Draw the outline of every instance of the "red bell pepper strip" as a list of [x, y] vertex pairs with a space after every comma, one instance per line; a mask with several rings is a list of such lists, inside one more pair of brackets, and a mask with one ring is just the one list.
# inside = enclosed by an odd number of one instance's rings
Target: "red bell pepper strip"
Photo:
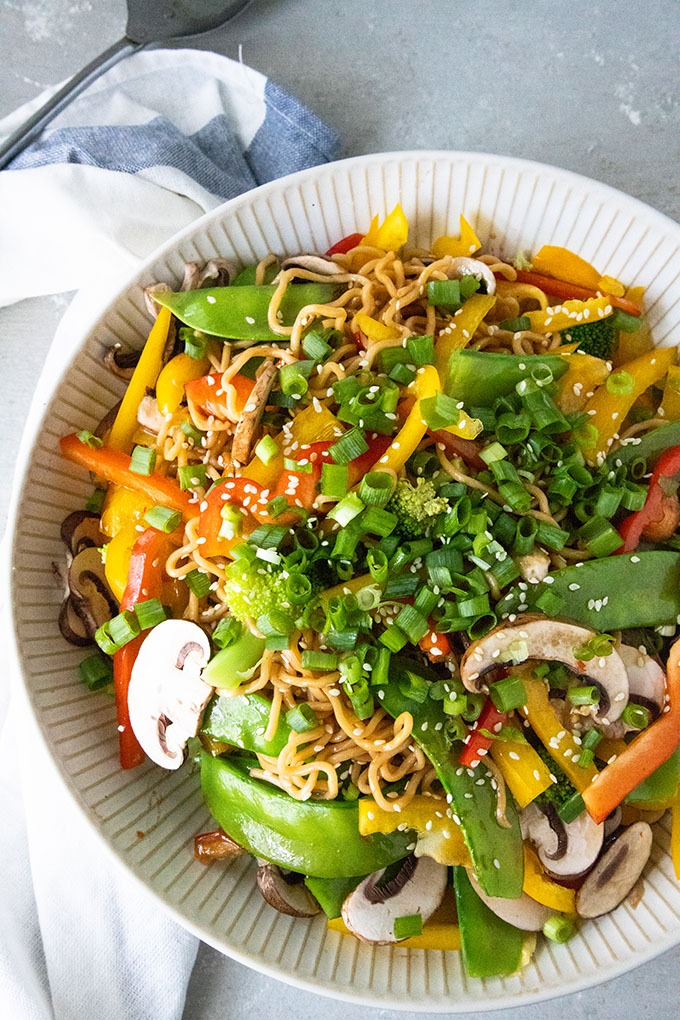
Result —
[[667, 760], [680, 744], [680, 639], [672, 645], [666, 667], [666, 682], [669, 701], [658, 718], [632, 741], [621, 754], [602, 771], [582, 793], [586, 808], [595, 822], [599, 824], [620, 804], [629, 793]]
[[[629, 553], [637, 549], [644, 532], [649, 526], [661, 524], [666, 513], [670, 510], [677, 509], [677, 497], [664, 486], [664, 480], [671, 479], [680, 474], [680, 446], [674, 446], [663, 452], [657, 461], [652, 474], [644, 506], [639, 510], [629, 515], [619, 526], [619, 533], [624, 540], [624, 544], [616, 554]], [[678, 520], [672, 520], [668, 538], [675, 530]]]
[[507, 714], [498, 710], [491, 699], [487, 698], [479, 717], [471, 731], [465, 739], [464, 746], [459, 759], [461, 765], [474, 768], [487, 753], [492, 743], [492, 739], [484, 735], [480, 730], [495, 732], [495, 727], [499, 724], [504, 725], [507, 721]]
[[[138, 602], [161, 597], [165, 562], [170, 543], [169, 535], [154, 529], [148, 529], [142, 533], [133, 546], [127, 580], [120, 606], [121, 610], [132, 610]], [[145, 755], [135, 736], [130, 723], [127, 696], [133, 666], [145, 635], [140, 634], [113, 654], [114, 683], [119, 739], [120, 764], [123, 769], [130, 769], [144, 762]]]
[[359, 244], [362, 240], [364, 235], [360, 233], [352, 233], [339, 241], [326, 251], [326, 256], [331, 256], [335, 254], [346, 254]]
[[[517, 282], [534, 286], [542, 290], [546, 293], [565, 300], [573, 299], [588, 300], [598, 296], [596, 291], [574, 284], [551, 277], [523, 270], [517, 270]], [[607, 295], [612, 306], [617, 307], [631, 315], [638, 317], [642, 314], [641, 308], [633, 302], [623, 298]], [[506, 277], [499, 273], [495, 275], [498, 280], [507, 282]]]
[[146, 475], [139, 474], [130, 470], [131, 457], [121, 451], [104, 447], [94, 448], [79, 439], [78, 434], [70, 434], [60, 439], [61, 454], [67, 459], [86, 468], [107, 481], [136, 491], [147, 497], [152, 503], [170, 507], [181, 512], [186, 521], [198, 516], [198, 507], [187, 492], [182, 491], [177, 483], [172, 479], [157, 473]]
[[[205, 417], [212, 416], [221, 420], [228, 420], [227, 394], [221, 386], [221, 375], [214, 372], [189, 381], [185, 385], [185, 392], [188, 398]], [[236, 390], [237, 398], [235, 405], [236, 410], [242, 411], [245, 406], [256, 381], [238, 373], [231, 378], [230, 383]]]

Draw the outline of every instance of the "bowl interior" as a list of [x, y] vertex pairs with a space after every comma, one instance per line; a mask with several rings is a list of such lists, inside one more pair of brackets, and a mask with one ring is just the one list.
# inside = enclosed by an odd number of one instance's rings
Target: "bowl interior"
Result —
[[453, 1012], [499, 1008], [572, 992], [612, 977], [680, 941], [680, 893], [668, 855], [669, 833], [664, 824], [656, 826], [653, 861], [646, 878], [644, 900], [635, 910], [626, 903], [606, 917], [584, 924], [579, 934], [564, 947], [543, 942], [530, 966], [512, 978], [471, 982], [463, 975], [459, 954], [367, 946], [328, 930], [321, 919], [301, 920], [279, 915], [261, 900], [247, 859], [205, 866], [193, 860], [193, 835], [213, 826], [201, 798], [197, 771], [190, 765], [173, 774], [148, 765], [127, 774], [118, 769], [114, 711], [110, 696], [88, 693], [77, 679], [77, 665], [84, 653], [65, 644], [56, 625], [61, 595], [51, 565], [64, 557], [58, 531], [64, 515], [81, 506], [91, 490], [84, 472], [58, 458], [59, 436], [97, 423], [122, 392], [101, 364], [102, 349], [119, 339], [141, 345], [150, 325], [141, 287], [161, 279], [175, 285], [182, 278], [184, 263], [222, 255], [249, 263], [270, 252], [323, 251], [345, 234], [366, 228], [373, 213], [385, 214], [400, 200], [412, 227], [411, 239], [424, 246], [438, 234], [458, 234], [458, 216], [463, 212], [494, 251], [508, 255], [546, 243], [567, 245], [611, 275], [647, 287], [646, 307], [657, 344], [670, 343], [680, 324], [680, 228], [660, 214], [610, 188], [554, 168], [477, 153], [398, 153], [352, 159], [297, 174], [233, 200], [188, 228], [152, 257], [101, 314], [70, 317], [68, 336], [62, 329], [58, 359], [53, 351], [27, 426], [22, 473], [13, 500], [12, 599], [17, 650], [28, 695], [45, 742], [77, 803], [111, 850], [184, 924], [218, 949], [274, 977], [338, 997], [410, 1011]]

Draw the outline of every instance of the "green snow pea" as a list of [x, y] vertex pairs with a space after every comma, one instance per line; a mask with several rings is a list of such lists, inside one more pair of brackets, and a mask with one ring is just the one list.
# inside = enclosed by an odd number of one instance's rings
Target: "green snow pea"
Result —
[[603, 558], [568, 567], [550, 574], [551, 584], [543, 582], [532, 587], [531, 599], [532, 607], [544, 593], [550, 592], [549, 600], [555, 604], [549, 615], [576, 623], [601, 632], [640, 627], [654, 627], [675, 622], [680, 612], [680, 553], [666, 551], [649, 551]]
[[555, 355], [541, 355], [525, 356], [464, 350], [452, 352], [449, 359], [447, 376], [444, 386], [446, 394], [465, 403], [466, 408], [491, 406], [498, 397], [513, 393], [517, 384], [523, 380], [531, 380], [537, 371], [544, 378], [548, 370], [556, 381], [567, 371], [568, 363], [565, 358]]
[[498, 917], [480, 898], [472, 886], [464, 867], [458, 866], [454, 868], [454, 885], [464, 967], [467, 975], [476, 978], [508, 975], [517, 971], [520, 965], [524, 941], [524, 933]]
[[201, 781], [204, 799], [209, 810], [223, 830], [249, 852], [289, 870], [322, 878], [345, 878], [369, 874], [407, 856], [415, 835], [411, 831], [360, 836], [357, 802], [312, 800], [298, 801], [273, 785], [250, 776], [249, 769], [257, 764], [256, 759], [238, 756], [214, 757], [204, 752], [201, 756]]
[[413, 737], [435, 767], [438, 778], [450, 800], [452, 811], [459, 820], [478, 881], [488, 895], [514, 899], [521, 895], [523, 882], [523, 854], [522, 841], [516, 809], [511, 797], [507, 796], [506, 817], [510, 824], [507, 828], [500, 825], [496, 819], [497, 794], [491, 785], [491, 776], [482, 764], [474, 770], [461, 767], [446, 735], [447, 717], [440, 702], [427, 697], [424, 701], [417, 701], [407, 695], [409, 673], [431, 680], [435, 678], [426, 667], [398, 656], [391, 656], [389, 684], [371, 689], [384, 709], [395, 718], [403, 712], [410, 712], [413, 718]]
[[269, 721], [271, 701], [257, 693], [229, 696], [214, 695], [208, 705], [201, 724], [200, 733], [215, 741], [226, 743], [254, 753], [259, 753], [276, 757], [286, 744], [291, 731], [284, 714], [280, 714], [276, 730], [272, 738], [265, 741], [264, 735]]
[[627, 442], [612, 453], [606, 459], [606, 464], [614, 469], [638, 460], [645, 460], [648, 464], [652, 462], [664, 451], [680, 444], [680, 420], [669, 422], [650, 431], [632, 442]]
[[328, 918], [333, 919], [340, 917], [344, 901], [347, 897], [359, 884], [364, 876], [355, 876], [347, 878], [321, 878], [307, 876], [305, 880], [305, 884], [317, 901]]
[[[193, 291], [170, 293], [157, 292], [154, 296], [159, 304], [169, 308], [178, 319], [186, 325], [213, 336], [235, 340], [259, 342], [281, 342], [282, 336], [272, 331], [268, 324], [268, 308], [276, 287], [268, 285], [243, 285], [234, 287], [205, 288]], [[280, 304], [281, 324], [285, 326], [292, 325], [299, 311], [307, 305], [324, 304], [333, 300], [341, 293], [342, 287], [337, 285], [321, 283], [290, 284], [286, 289]]]
[[645, 809], [645, 805], [666, 804], [676, 797], [680, 786], [680, 747], [646, 779], [639, 784], [626, 798], [626, 803]]
[[215, 654], [203, 670], [203, 677], [207, 683], [217, 688], [226, 689], [232, 689], [237, 687], [251, 676], [254, 669], [261, 660], [265, 647], [265, 640], [253, 634], [247, 629], [243, 629], [241, 635], [233, 642]]

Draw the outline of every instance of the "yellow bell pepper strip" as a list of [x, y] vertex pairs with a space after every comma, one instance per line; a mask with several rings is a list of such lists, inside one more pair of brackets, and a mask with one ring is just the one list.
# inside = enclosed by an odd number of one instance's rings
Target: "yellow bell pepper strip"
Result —
[[184, 353], [180, 353], [173, 358], [162, 368], [156, 383], [156, 396], [160, 413], [165, 416], [174, 414], [181, 404], [184, 397], [186, 383], [204, 376], [209, 371], [210, 363], [207, 358], [195, 359]]
[[113, 449], [128, 452], [131, 447], [134, 434], [138, 427], [137, 411], [141, 401], [148, 389], [154, 388], [162, 366], [163, 355], [167, 341], [173, 314], [166, 308], [161, 308], [153, 325], [125, 393], [107, 440], [107, 445]]
[[432, 245], [432, 253], [439, 259], [449, 256], [456, 257], [471, 256], [480, 249], [481, 243], [474, 230], [462, 214], [460, 220], [460, 237], [444, 236], [437, 238]]
[[406, 242], [408, 238], [408, 221], [399, 202], [381, 224], [377, 215], [373, 218], [368, 232], [361, 241], [361, 245], [375, 247], [385, 251], [397, 252]]
[[624, 752], [628, 744], [622, 739], [618, 739], [603, 737], [598, 744], [595, 753], [595, 757], [606, 765], [612, 759]]
[[447, 326], [440, 331], [435, 342], [435, 350], [436, 366], [441, 379], [445, 379], [448, 368], [449, 358], [452, 352], [466, 347], [473, 337], [480, 324], [495, 304], [496, 299], [494, 295], [474, 294], [464, 302], [460, 310], [456, 313]]
[[[561, 299], [586, 301], [598, 297], [596, 291], [563, 281], [538, 273], [522, 270], [516, 270], [516, 280], [521, 283], [526, 283], [537, 287], [548, 294]], [[638, 317], [642, 314], [640, 305], [626, 298], [620, 298], [607, 295], [612, 306], [620, 308], [630, 314]], [[500, 273], [500, 279], [506, 279]]]
[[606, 361], [588, 354], [579, 352], [566, 357], [568, 368], [566, 374], [559, 380], [556, 398], [556, 404], [565, 415], [583, 410], [595, 389], [605, 383], [611, 371], [610, 367]]
[[547, 876], [533, 850], [525, 844], [524, 849], [525, 866], [523, 891], [533, 899], [556, 911], [568, 914], [575, 914], [575, 890], [556, 883]]
[[626, 287], [617, 279], [606, 274], [599, 279], [596, 289], [613, 297], [622, 298], [626, 296]]
[[374, 464], [371, 470], [387, 468], [398, 472], [416, 450], [428, 428], [421, 415], [420, 408], [420, 400], [435, 396], [441, 389], [439, 375], [436, 368], [430, 365], [425, 365], [419, 369], [414, 380], [408, 385], [407, 392], [416, 398], [406, 420], [386, 451]]
[[91, 448], [74, 433], [61, 438], [60, 445], [62, 455], [67, 459], [86, 468], [98, 477], [140, 493], [150, 500], [151, 504], [166, 506], [181, 512], [185, 520], [189, 520], [198, 515], [198, 505], [188, 493], [181, 490], [178, 484], [172, 479], [157, 473], [146, 475], [136, 473], [130, 470], [130, 456], [119, 450], [106, 447]]
[[553, 784], [548, 768], [538, 754], [528, 743], [495, 740], [491, 742], [490, 754], [511, 791], [520, 810], [524, 808]]
[[680, 881], [680, 796], [678, 796], [675, 801], [672, 807], [672, 819], [671, 840], [670, 847], [675, 876]]
[[354, 322], [366, 337], [375, 342], [397, 339], [401, 336], [401, 332], [396, 328], [385, 324], [375, 319], [363, 312], [359, 312], [354, 318]]
[[532, 257], [532, 267], [535, 272], [543, 274], [593, 290], [597, 290], [601, 279], [601, 274], [592, 265], [575, 253], [563, 247], [550, 245], [545, 245]]
[[114, 595], [119, 602], [122, 600], [127, 580], [132, 550], [140, 534], [137, 523], [129, 523], [117, 531], [115, 535], [107, 545], [104, 566], [105, 577]]
[[669, 701], [658, 718], [635, 738], [620, 755], [600, 773], [582, 793], [586, 808], [595, 822], [601, 822], [641, 783], [669, 758], [680, 744], [680, 641], [676, 641], [671, 648], [666, 667], [666, 682]]
[[658, 415], [665, 418], [669, 421], [674, 421], [680, 419], [680, 366], [671, 365], [668, 370], [668, 374], [666, 380], [662, 400], [658, 410]]
[[416, 831], [419, 837], [440, 837], [428, 845], [428, 854], [440, 863], [450, 866], [460, 864], [470, 865], [470, 857], [460, 827], [453, 822], [450, 809], [444, 798], [417, 795], [398, 812], [384, 810], [371, 798], [363, 798], [358, 801], [359, 809], [359, 833], [364, 836], [378, 832], [385, 833], [403, 831], [404, 827]]
[[585, 407], [585, 413], [589, 416], [588, 432], [594, 429], [592, 441], [589, 435], [582, 443], [584, 455], [590, 465], [598, 464], [608, 452], [614, 440], [614, 436], [619, 433], [628, 414], [635, 401], [651, 386], [662, 380], [676, 359], [676, 348], [660, 348], [651, 351], [621, 366], [617, 371], [624, 372], [629, 379], [628, 392], [624, 393], [613, 391], [612, 382], [614, 376], [610, 376], [606, 383], [598, 388]]
[[544, 681], [533, 676], [531, 670], [520, 670], [527, 694], [527, 703], [518, 710], [528, 721], [535, 734], [549, 753], [579, 792], [583, 793], [598, 775], [597, 768], [592, 764], [581, 767], [578, 763], [580, 748], [569, 731], [565, 729], [549, 702], [548, 689]]
[[567, 300], [557, 305], [534, 311], [530, 311], [523, 313], [530, 322], [530, 329], [534, 332], [541, 334], [553, 334], [587, 321], [593, 322], [613, 314], [613, 308], [611, 300], [608, 296], [590, 298], [586, 301], [576, 300]]
[[105, 500], [100, 521], [100, 530], [110, 538], [114, 538], [122, 529], [140, 521], [152, 504], [148, 498], [128, 488], [110, 485]]
[[[319, 410], [311, 404], [295, 415], [290, 432], [291, 442], [304, 446], [314, 443], [336, 439], [344, 433], [345, 428], [331, 411], [322, 405]], [[284, 434], [280, 433], [274, 438], [282, 452], [271, 460], [268, 464], [264, 464], [256, 455], [249, 463], [241, 469], [241, 475], [251, 479], [266, 488], [272, 486], [280, 476], [283, 470], [284, 454]]]

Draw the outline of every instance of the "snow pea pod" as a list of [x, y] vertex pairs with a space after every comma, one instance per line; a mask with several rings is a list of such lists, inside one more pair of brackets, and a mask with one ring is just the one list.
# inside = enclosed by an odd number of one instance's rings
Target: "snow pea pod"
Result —
[[614, 469], [629, 464], [634, 461], [643, 460], [649, 463], [667, 449], [680, 445], [680, 419], [663, 425], [650, 431], [643, 436], [627, 442], [609, 455], [606, 460], [607, 465]]
[[544, 582], [532, 587], [532, 605], [545, 593], [551, 592], [556, 606], [549, 614], [601, 632], [640, 627], [654, 627], [674, 623], [680, 613], [680, 554], [668, 551], [651, 551], [615, 556], [589, 561], [554, 572], [549, 575], [550, 585]]
[[271, 701], [258, 693], [229, 696], [213, 696], [204, 715], [200, 732], [212, 740], [232, 745], [248, 751], [277, 757], [287, 743], [291, 730], [282, 713], [279, 718], [276, 730], [271, 739], [265, 739], [264, 735], [268, 724], [271, 710]]
[[524, 941], [523, 933], [496, 915], [478, 896], [471, 884], [464, 867], [458, 866], [454, 870], [454, 886], [461, 937], [463, 960], [466, 974], [470, 977], [488, 977], [511, 974], [519, 969]]
[[407, 856], [415, 838], [413, 832], [399, 832], [362, 837], [360, 833], [357, 801], [296, 800], [273, 785], [250, 776], [249, 769], [257, 766], [257, 759], [233, 756], [216, 758], [204, 752], [201, 756], [201, 784], [206, 805], [223, 830], [250, 853], [292, 871], [321, 878], [345, 878], [369, 874]]
[[408, 674], [412, 673], [430, 680], [434, 678], [432, 673], [419, 664], [393, 655], [390, 665], [390, 683], [373, 689], [381, 706], [394, 718], [407, 711], [413, 716], [413, 737], [432, 763], [450, 801], [452, 813], [458, 818], [478, 881], [488, 895], [515, 899], [521, 895], [523, 882], [523, 859], [522, 840], [516, 811], [511, 795], [507, 797], [505, 814], [509, 827], [500, 826], [496, 816], [498, 795], [491, 783], [492, 776], [482, 764], [475, 769], [461, 767], [446, 735], [447, 717], [440, 702], [428, 698], [418, 702], [404, 693], [408, 688]]
[[469, 350], [461, 350], [451, 353], [448, 364], [448, 373], [444, 387], [447, 394], [463, 402], [467, 408], [491, 406], [498, 397], [512, 393], [519, 382], [533, 379], [538, 372], [543, 379], [550, 372], [554, 380], [559, 379], [568, 369], [568, 359], [557, 355], [534, 355], [528, 356], [492, 353]]
[[[268, 309], [276, 287], [269, 285], [242, 285], [244, 286], [207, 288], [191, 291], [154, 294], [154, 299], [173, 313], [184, 324], [212, 336], [236, 340], [259, 342], [280, 342], [285, 338], [271, 330], [268, 323]], [[308, 305], [327, 304], [340, 294], [342, 286], [322, 283], [289, 284], [284, 293], [280, 304], [281, 326], [291, 326], [300, 310]]]

